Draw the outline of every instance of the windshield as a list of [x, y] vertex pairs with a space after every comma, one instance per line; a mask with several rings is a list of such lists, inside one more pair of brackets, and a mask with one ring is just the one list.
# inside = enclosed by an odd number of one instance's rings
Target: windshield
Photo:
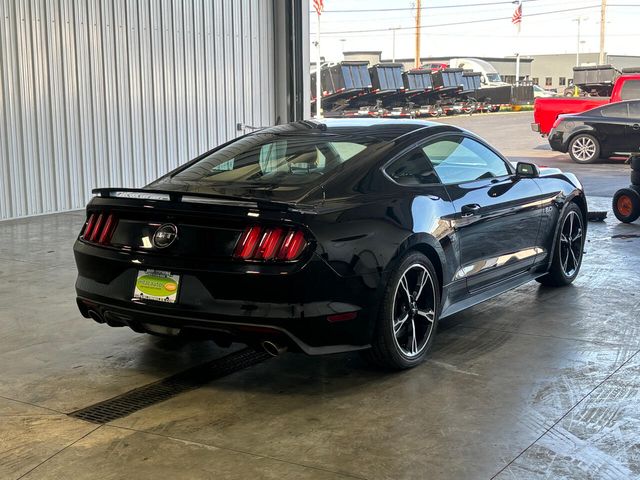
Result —
[[324, 176], [342, 164], [356, 157], [372, 145], [380, 142], [374, 139], [325, 134], [292, 134], [286, 135], [262, 133], [256, 133], [240, 139], [212, 153], [174, 175], [174, 179], [190, 182], [203, 182], [219, 184], [284, 185], [298, 185], [312, 182]]
[[497, 73], [487, 73], [486, 75], [489, 82], [502, 82], [502, 80], [499, 74]]

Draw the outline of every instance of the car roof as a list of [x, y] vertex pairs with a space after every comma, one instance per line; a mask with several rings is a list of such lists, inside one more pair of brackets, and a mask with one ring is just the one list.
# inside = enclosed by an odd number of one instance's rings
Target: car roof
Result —
[[305, 132], [310, 133], [314, 130], [331, 134], [374, 137], [384, 141], [391, 141], [421, 129], [427, 135], [432, 128], [434, 132], [446, 130], [451, 131], [463, 131], [457, 127], [423, 120], [411, 119], [380, 119], [372, 118], [360, 119], [356, 118], [350, 119], [340, 119], [330, 118], [328, 119], [299, 121], [259, 130], [263, 133], [284, 134], [297, 134]]

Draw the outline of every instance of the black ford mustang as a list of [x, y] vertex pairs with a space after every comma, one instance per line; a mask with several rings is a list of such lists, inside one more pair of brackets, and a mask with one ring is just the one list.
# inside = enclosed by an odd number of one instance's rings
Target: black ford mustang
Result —
[[586, 200], [580, 184], [573, 175], [520, 162], [515, 168], [484, 141], [459, 128], [421, 121], [367, 120], [328, 120], [321, 123], [306, 121], [261, 130], [217, 147], [142, 189], [98, 189], [87, 208], [87, 221], [73, 249], [79, 273], [76, 285], [80, 312], [99, 322], [155, 334], [208, 336], [223, 346], [238, 341], [260, 346], [274, 355], [288, 348], [313, 355], [362, 349], [373, 362], [395, 368], [408, 368], [422, 361], [432, 345], [438, 320], [534, 279], [546, 285], [567, 285], [575, 279], [580, 268], [586, 229]]

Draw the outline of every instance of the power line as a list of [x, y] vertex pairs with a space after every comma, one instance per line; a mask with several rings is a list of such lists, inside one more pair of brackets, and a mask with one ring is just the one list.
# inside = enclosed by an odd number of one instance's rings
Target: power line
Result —
[[[506, 20], [511, 20], [511, 16], [506, 17], [499, 17], [484, 19], [463, 21], [429, 25], [420, 25], [421, 28], [434, 28], [451, 26], [455, 26], [488, 22]], [[573, 12], [579, 10], [583, 10], [596, 8], [600, 8], [600, 5], [590, 5], [592, 6], [578, 7], [544, 12], [528, 13], [527, 17], [555, 14], [560, 13]], [[386, 27], [384, 28], [353, 30], [334, 31], [322, 32], [321, 35], [332, 35], [356, 33], [370, 33], [387, 31], [390, 28]], [[398, 27], [397, 30], [411, 30], [415, 29], [415, 25], [410, 27]]]
[[[513, 0], [508, 0], [506, 1], [489, 2], [479, 3], [449, 5], [441, 5], [421, 7], [421, 10], [445, 9], [458, 8], [481, 6], [501, 5], [508, 4], [513, 4]], [[415, 8], [407, 7], [403, 7], [401, 8], [390, 8], [368, 9], [358, 9], [336, 10], [323, 10], [323, 13], [352, 13], [375, 12], [405, 11], [415, 11]], [[539, 1], [540, 0], [522, 0], [523, 3], [527, 3]]]

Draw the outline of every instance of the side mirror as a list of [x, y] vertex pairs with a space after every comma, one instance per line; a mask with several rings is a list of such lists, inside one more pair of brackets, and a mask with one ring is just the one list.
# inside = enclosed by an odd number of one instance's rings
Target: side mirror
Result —
[[516, 176], [523, 178], [536, 178], [540, 176], [540, 171], [536, 164], [523, 162], [518, 162], [516, 166]]

